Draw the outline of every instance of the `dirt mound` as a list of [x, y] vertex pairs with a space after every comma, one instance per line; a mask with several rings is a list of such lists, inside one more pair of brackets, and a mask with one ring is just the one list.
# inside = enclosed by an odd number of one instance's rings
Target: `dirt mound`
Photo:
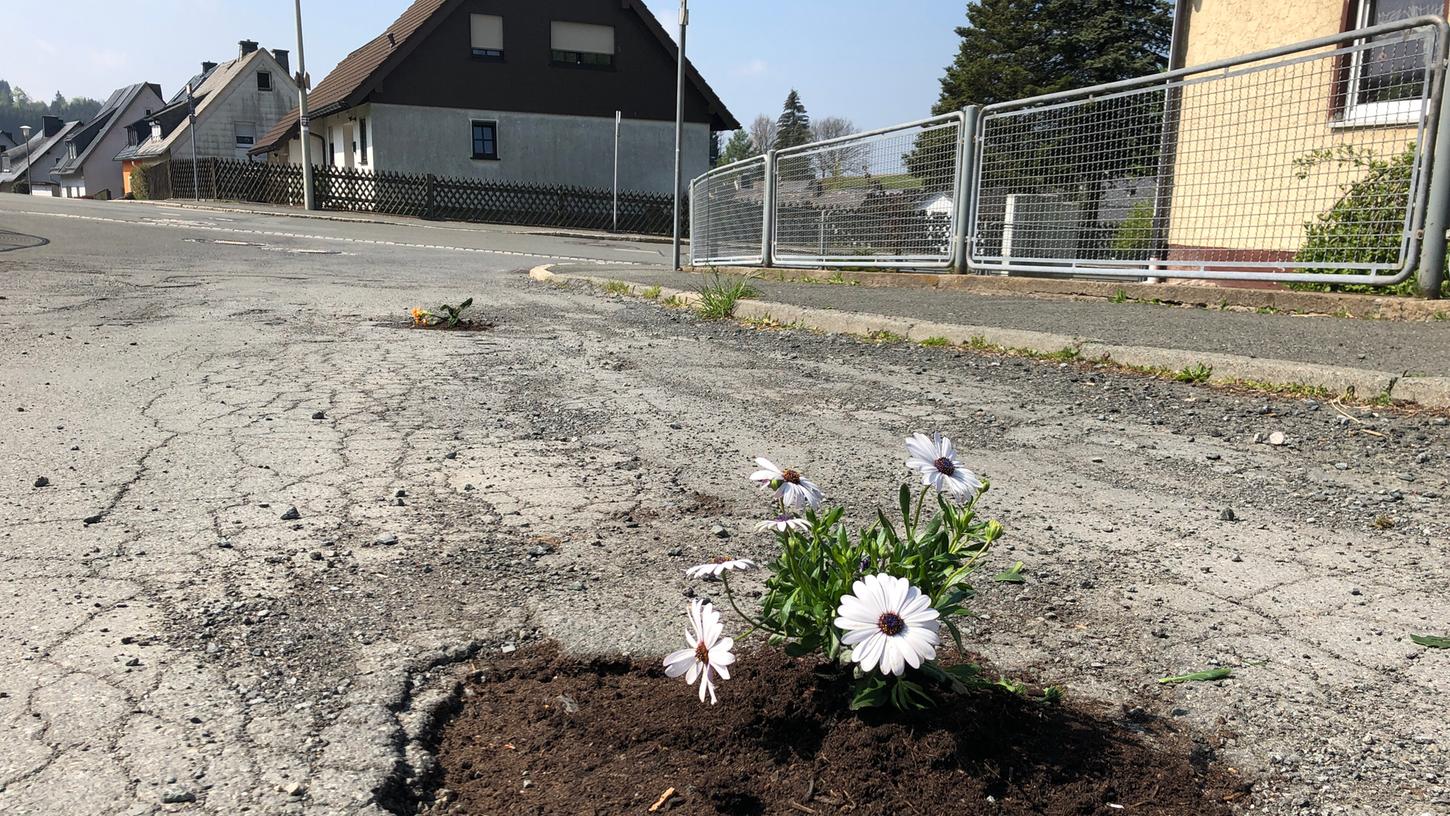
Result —
[[742, 656], [735, 679], [723, 683], [720, 706], [703, 706], [683, 682], [668, 680], [656, 664], [617, 660], [574, 661], [547, 649], [490, 664], [468, 688], [461, 710], [442, 738], [437, 757], [443, 774], [436, 814], [636, 814], [654, 812], [701, 814], [995, 814], [1161, 814], [1165, 816], [1230, 814], [1246, 787], [1166, 722], [1150, 718], [1116, 719], [1078, 700], [1054, 706], [995, 688], [949, 699], [935, 710], [903, 715], [887, 709], [858, 715], [847, 710], [847, 685], [832, 674], [818, 674], [814, 662], [788, 658], [772, 650]]

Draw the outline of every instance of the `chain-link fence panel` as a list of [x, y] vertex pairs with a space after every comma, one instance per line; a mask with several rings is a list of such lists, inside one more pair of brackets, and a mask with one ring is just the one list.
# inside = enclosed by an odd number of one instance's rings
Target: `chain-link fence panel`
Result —
[[766, 203], [766, 158], [761, 156], [717, 168], [695, 179], [690, 186], [691, 237], [690, 252], [691, 265], [760, 265], [763, 261], [764, 208]]
[[775, 161], [773, 260], [783, 266], [846, 265], [852, 266], [945, 267], [952, 264], [961, 161], [963, 116], [959, 113], [778, 151]]
[[1434, 132], [1443, 84], [1447, 28], [1439, 19], [1417, 18], [1136, 80], [984, 107], [977, 136], [969, 264], [977, 270], [1143, 277], [1183, 277], [1381, 284], [1403, 281], [1416, 265]]

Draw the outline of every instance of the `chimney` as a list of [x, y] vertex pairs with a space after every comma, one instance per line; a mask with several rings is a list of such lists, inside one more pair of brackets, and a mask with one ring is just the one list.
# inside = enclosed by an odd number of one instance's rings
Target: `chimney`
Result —
[[209, 73], [217, 67], [217, 62], [203, 61], [201, 64], [203, 76], [204, 75]]
[[248, 40], [239, 41], [240, 52], [240, 56], [244, 57], [256, 51], [258, 47], [258, 43], [256, 41]]
[[63, 120], [56, 116], [46, 115], [42, 117], [42, 131], [45, 137], [53, 136], [60, 131], [63, 125]]
[[289, 54], [288, 50], [274, 48], [271, 52], [275, 60], [283, 70], [285, 74], [290, 75]]

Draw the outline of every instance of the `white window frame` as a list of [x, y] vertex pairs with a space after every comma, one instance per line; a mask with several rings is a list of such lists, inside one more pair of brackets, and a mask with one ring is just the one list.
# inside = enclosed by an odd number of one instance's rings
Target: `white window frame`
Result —
[[[250, 150], [255, 144], [257, 136], [255, 123], [249, 122], [234, 122], [234, 147], [239, 150], [244, 149]], [[245, 135], [242, 130], [244, 126], [251, 132]], [[244, 144], [243, 139], [248, 139]]]
[[[1381, 102], [1363, 103], [1358, 102], [1365, 49], [1360, 49], [1351, 55], [1350, 74], [1343, 102], [1343, 114], [1339, 125], [1349, 127], [1392, 126], [1408, 126], [1418, 124], [1424, 114], [1424, 100], [1419, 98]], [[1355, 0], [1356, 4], [1353, 29], [1369, 28], [1372, 0]], [[1355, 45], [1364, 45], [1368, 40], [1358, 40]]]

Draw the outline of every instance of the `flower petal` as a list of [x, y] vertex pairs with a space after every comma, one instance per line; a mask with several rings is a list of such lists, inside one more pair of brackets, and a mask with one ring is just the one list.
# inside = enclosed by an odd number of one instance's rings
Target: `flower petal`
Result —
[[846, 634], [842, 636], [841, 641], [844, 645], [853, 646], [880, 632], [874, 625], [867, 627], [852, 627], [843, 625], [843, 619], [839, 618], [834, 622], [836, 626], [846, 631]]
[[881, 660], [887, 637], [878, 631], [859, 646], [853, 649], [852, 657], [865, 673], [874, 670]]
[[675, 678], [685, 674], [694, 658], [694, 649], [683, 649], [671, 653], [665, 657], [663, 663], [667, 677]]

